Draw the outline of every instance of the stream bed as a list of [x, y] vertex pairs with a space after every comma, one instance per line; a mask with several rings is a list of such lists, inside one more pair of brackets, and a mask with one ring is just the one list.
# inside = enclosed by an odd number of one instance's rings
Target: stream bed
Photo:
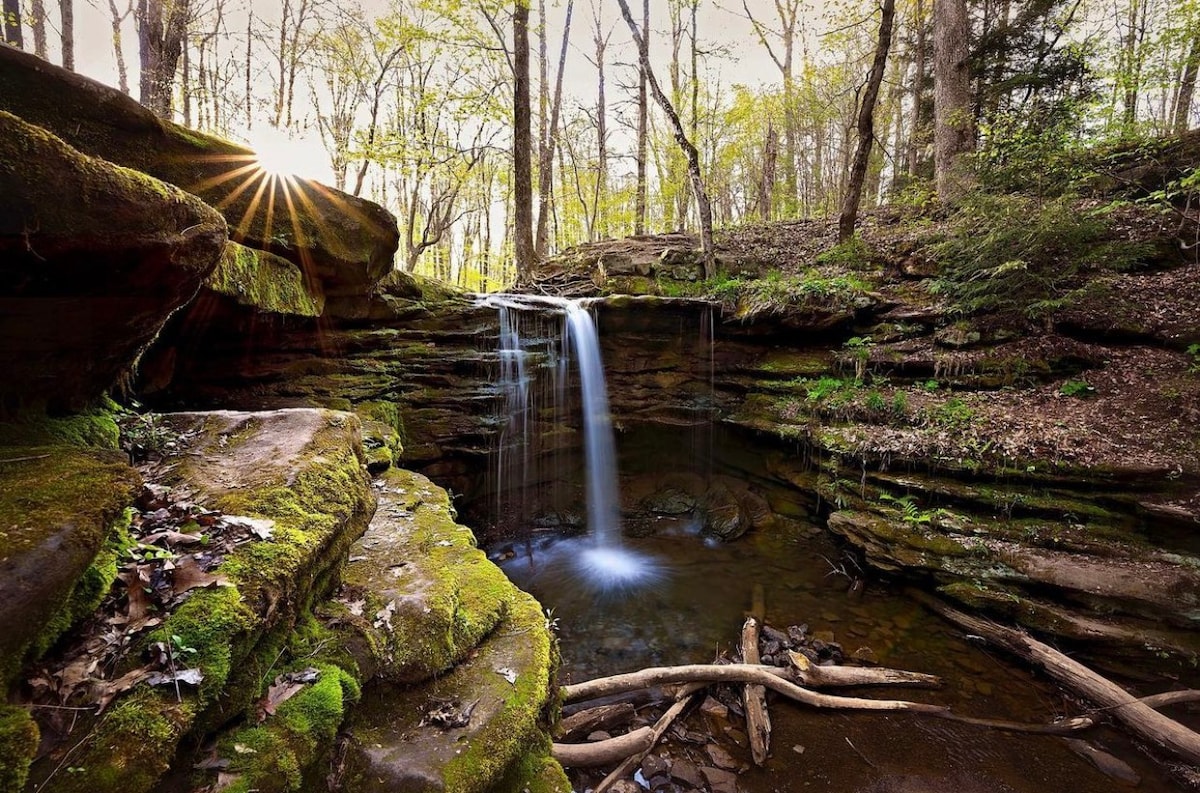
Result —
[[[613, 581], [592, 575], [577, 561], [591, 546], [591, 538], [531, 530], [527, 537], [489, 548], [513, 582], [538, 597], [557, 626], [562, 655], [560, 678], [564, 684], [652, 666], [710, 662], [720, 654], [733, 655], [756, 586], [762, 589], [767, 624], [781, 630], [805, 624], [809, 635], [827, 644], [837, 643], [850, 663], [861, 662], [939, 675], [945, 683], [941, 689], [863, 689], [846, 693], [947, 704], [963, 716], [1041, 723], [1080, 712], [1055, 687], [997, 652], [982, 647], [917, 604], [893, 586], [859, 570], [854, 559], [814, 522], [787, 516], [728, 543], [703, 535], [695, 516], [631, 516], [627, 497], [624, 518], [642, 536], [624, 536], [622, 548], [645, 565], [636, 574]], [[1181, 789], [1117, 731], [1098, 727], [1079, 738], [1127, 763], [1139, 782], [1098, 770], [1086, 745], [1059, 737], [1008, 733], [909, 714], [815, 711], [771, 695], [772, 754], [763, 768], [752, 767], [740, 717], [718, 722], [697, 711], [656, 752], [697, 766], [713, 764], [708, 744], [717, 744], [734, 758], [738, 789], [750, 793], [812, 790], [827, 793], [1103, 793], [1107, 791], [1177, 791]], [[688, 471], [695, 476], [712, 476], [712, 463], [695, 449], [712, 443], [685, 433], [621, 439], [622, 492], [646, 490], [646, 477]], [[572, 778], [581, 792], [601, 777], [579, 773]], [[660, 790], [695, 789], [676, 780]], [[670, 449], [682, 451], [681, 459], [663, 460]], [[651, 723], [662, 708], [645, 713]]]

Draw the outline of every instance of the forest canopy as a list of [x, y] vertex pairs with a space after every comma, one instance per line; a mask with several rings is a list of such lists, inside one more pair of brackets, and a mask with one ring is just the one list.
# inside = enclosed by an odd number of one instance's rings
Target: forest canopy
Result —
[[918, 204], [953, 196], [957, 169], [991, 189], [1053, 194], [1070, 189], [1076, 152], [1185, 132], [1197, 123], [1196, 81], [1200, 63], [1200, 0], [725, 0], [635, 0], [624, 19], [617, 0], [560, 0], [510, 3], [425, 0], [109, 0], [105, 6], [65, 0], [2, 0], [7, 43], [115, 85], [167, 119], [253, 145], [276, 170], [297, 170], [384, 205], [398, 217], [402, 234], [398, 266], [483, 291], [511, 281], [515, 262], [600, 238], [680, 230], [699, 231], [703, 202], [717, 228], [753, 222], [835, 216], [844, 205]]

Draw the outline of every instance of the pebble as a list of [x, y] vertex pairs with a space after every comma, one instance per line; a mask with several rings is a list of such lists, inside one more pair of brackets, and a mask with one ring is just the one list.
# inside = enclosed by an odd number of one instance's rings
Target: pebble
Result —
[[729, 715], [728, 708], [711, 696], [707, 696], [700, 706], [699, 710], [706, 716], [716, 719], [727, 719]]
[[975, 687], [979, 694], [986, 696], [991, 696], [994, 691], [993, 685], [984, 681], [976, 681]]
[[648, 779], [667, 774], [671, 768], [671, 762], [668, 760], [656, 754], [649, 754], [642, 760], [641, 767], [644, 776]]
[[597, 731], [590, 733], [587, 737], [587, 741], [593, 742], [611, 739], [611, 734], [605, 731]]
[[619, 780], [612, 785], [609, 789], [612, 793], [643, 793], [643, 789], [635, 782], [631, 780]]

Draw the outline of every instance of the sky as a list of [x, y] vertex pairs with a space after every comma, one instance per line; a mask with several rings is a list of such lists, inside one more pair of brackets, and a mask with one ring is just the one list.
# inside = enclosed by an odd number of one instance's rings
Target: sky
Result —
[[[593, 52], [593, 8], [599, 4], [602, 29], [612, 32], [606, 67], [610, 114], [630, 96], [619, 85], [630, 80], [635, 51], [615, 0], [576, 0], [565, 84], [567, 106], [595, 105], [596, 70], [589, 60]], [[739, 0], [703, 0], [700, 12], [699, 27], [702, 47], [723, 53], [706, 60], [708, 82], [727, 88], [735, 83], [756, 86], [779, 83], [780, 73], [756, 37]], [[113, 86], [118, 83], [108, 4], [99, 0], [76, 1], [76, 71]], [[295, 169], [312, 178], [331, 181], [327, 157], [318, 140], [286, 140], [261, 124], [250, 134], [234, 135], [254, 147], [270, 147], [295, 163]], [[668, 7], [664, 0], [651, 0], [652, 62], [664, 82], [670, 55], [667, 41]], [[548, 49], [553, 74], [565, 11], [565, 0], [547, 0], [550, 31]], [[137, 98], [137, 37], [131, 19], [127, 19], [123, 33], [123, 48], [133, 95]], [[278, 19], [282, 0], [250, 0], [256, 19]], [[47, 3], [51, 60], [58, 63], [57, 3]], [[768, 24], [775, 19], [774, 0], [746, 0], [754, 14]], [[826, 0], [812, 0], [808, 15], [810, 29], [820, 27]], [[245, 19], [245, 2], [231, 0], [230, 28], [238, 29], [237, 18]], [[381, 13], [387, 9], [386, 0], [361, 0], [369, 13]], [[639, 0], [631, 0], [635, 12], [640, 18]], [[609, 119], [617, 138], [624, 133]], [[536, 38], [533, 68], [537, 71]], [[130, 0], [116, 0], [119, 6]]]

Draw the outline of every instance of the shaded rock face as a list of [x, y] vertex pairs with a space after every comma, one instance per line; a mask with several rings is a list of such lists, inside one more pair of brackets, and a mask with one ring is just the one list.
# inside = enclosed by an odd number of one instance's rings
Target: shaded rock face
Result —
[[137, 102], [114, 89], [62, 69], [12, 47], [0, 50], [0, 108], [53, 132], [80, 151], [141, 171], [192, 193], [210, 205], [221, 207], [235, 241], [285, 258], [300, 267], [306, 279], [319, 281], [324, 295], [361, 298], [391, 269], [399, 238], [395, 218], [379, 206], [307, 180], [271, 178], [256, 165], [253, 151], [158, 118]]
[[225, 219], [191, 195], [157, 180], [81, 153], [56, 137], [8, 113], [0, 112], [0, 367], [6, 373], [0, 394], [9, 406], [43, 402], [58, 410], [78, 409], [110, 387], [157, 332], [168, 314], [190, 300], [217, 262], [226, 241]]

